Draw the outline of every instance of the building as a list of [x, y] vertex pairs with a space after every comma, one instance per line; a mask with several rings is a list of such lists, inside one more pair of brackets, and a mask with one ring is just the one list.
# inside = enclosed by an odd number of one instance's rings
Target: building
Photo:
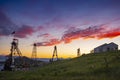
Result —
[[93, 52], [95, 53], [104, 52], [111, 51], [118, 50], [118, 45], [112, 42], [108, 44], [106, 43], [102, 45], [95, 48], [94, 48]]

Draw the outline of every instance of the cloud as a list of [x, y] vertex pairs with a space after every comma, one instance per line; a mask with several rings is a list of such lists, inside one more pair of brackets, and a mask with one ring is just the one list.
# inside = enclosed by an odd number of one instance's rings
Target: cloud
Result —
[[16, 25], [11, 21], [9, 17], [7, 17], [5, 13], [1, 11], [0, 12], [0, 36], [6, 36], [10, 35], [12, 31], [17, 29], [17, 25]]
[[52, 36], [48, 33], [43, 33], [45, 34], [41, 34], [36, 37], [40, 37], [47, 38]]
[[32, 27], [27, 25], [24, 25], [18, 29], [15, 34], [15, 37], [23, 38], [27, 38], [26, 37], [31, 35], [35, 32], [37, 31]]
[[44, 29], [44, 27], [42, 26], [38, 26], [36, 31], [40, 31]]
[[39, 46], [51, 46], [56, 45], [61, 43], [62, 41], [58, 39], [50, 39], [49, 41], [45, 42], [38, 42], [36, 43], [38, 47]]
[[34, 32], [39, 31], [43, 28], [39, 26], [38, 29], [35, 30], [32, 26], [24, 25], [23, 25], [20, 27], [12, 22], [9, 17], [7, 17], [5, 13], [1, 11], [0, 12], [0, 37], [3, 36], [7, 36], [11, 35], [11, 34], [14, 30], [16, 32], [15, 35], [16, 37], [21, 38], [26, 38], [28, 36], [32, 35]]
[[74, 30], [76, 29], [72, 27], [70, 28], [66, 31], [65, 31], [64, 35], [63, 35], [61, 40], [65, 42], [66, 43], [70, 43], [72, 40], [77, 39], [81, 36], [80, 35], [81, 30], [80, 29], [78, 30]]
[[76, 39], [83, 38], [83, 39], [90, 38], [100, 39], [107, 38], [113, 38], [119, 36], [120, 36], [120, 27], [116, 27], [112, 28], [109, 26], [110, 24], [115, 22], [120, 21], [120, 18], [119, 18], [112, 20], [104, 24], [99, 25], [95, 26], [91, 26], [85, 29], [80, 29], [73, 27], [71, 27], [66, 31], [64, 33], [61, 40], [65, 43], [69, 43]]
[[38, 47], [39, 46], [51, 46], [59, 44], [62, 42], [61, 40], [56, 38], [52, 35], [48, 33], [43, 33], [45, 34], [41, 34], [37, 37], [39, 37], [43, 38], [43, 42], [38, 42], [36, 43]]
[[74, 40], [77, 39], [82, 38], [86, 39], [84, 38], [96, 38], [98, 34], [98, 33], [102, 33], [106, 28], [102, 26], [94, 26], [84, 29], [73, 29], [73, 27], [67, 30], [62, 37], [62, 41], [66, 42], [64, 43], [69, 43]]
[[116, 27], [118, 28], [111, 29], [103, 33], [98, 36], [99, 39], [106, 38], [113, 38], [119, 36], [120, 36], [120, 27]]
[[62, 37], [62, 41], [65, 43], [69, 43], [74, 40], [76, 39], [83, 38], [83, 39], [90, 38], [102, 39], [105, 38], [113, 38], [119, 36], [120, 36], [120, 28], [119, 27], [111, 29], [109, 26], [103, 25], [99, 25], [101, 26], [95, 26], [87, 28], [82, 30], [80, 29], [76, 29], [76, 30], [72, 28], [73, 30], [72, 31], [69, 29], [66, 31]]
[[48, 37], [48, 41], [41, 42], [37, 42], [37, 46], [51, 46], [59, 44], [63, 42], [65, 43], [69, 43], [76, 39], [83, 38], [95, 38], [97, 33], [99, 33], [103, 31], [104, 30], [106, 29], [102, 26], [94, 26], [92, 27], [91, 27], [84, 29], [83, 30], [78, 28], [72, 27], [70, 27], [66, 32], [65, 30], [64, 35], [62, 35], [61, 39], [56, 39], [58, 38], [51, 37], [51, 35], [47, 33], [40, 35], [40, 37], [44, 37], [46, 40]]
[[[41, 42], [39, 42], [38, 41], [37, 46], [51, 46], [59, 44], [63, 42], [66, 44], [67, 43], [69, 43], [75, 40], [80, 38], [85, 39], [91, 39], [92, 38], [96, 39], [100, 40], [98, 39], [109, 38], [113, 38], [119, 36], [120, 36], [120, 27], [112, 28], [104, 24], [101, 25], [88, 27], [88, 28], [83, 29], [72, 27], [71, 27], [66, 31], [64, 33], [61, 38], [61, 39], [54, 38], [50, 37], [52, 38], [47, 41]], [[45, 38], [46, 36], [46, 38], [50, 36], [51, 35], [47, 33], [42, 35], [41, 36]]]

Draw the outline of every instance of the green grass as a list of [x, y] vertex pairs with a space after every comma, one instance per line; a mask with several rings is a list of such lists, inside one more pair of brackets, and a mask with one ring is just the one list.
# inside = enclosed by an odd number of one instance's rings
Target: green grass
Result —
[[0, 72], [0, 80], [119, 80], [120, 78], [120, 51], [112, 51], [114, 52], [109, 52], [98, 54], [90, 54], [75, 58], [68, 60], [59, 61], [51, 63], [43, 67], [37, 68], [31, 71], [19, 71], [11, 72], [3, 71], [5, 72]]

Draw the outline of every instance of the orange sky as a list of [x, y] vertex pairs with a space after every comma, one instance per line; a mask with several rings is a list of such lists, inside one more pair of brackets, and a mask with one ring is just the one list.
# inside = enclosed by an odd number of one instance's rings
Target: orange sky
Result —
[[[97, 40], [98, 39], [79, 39], [75, 40], [68, 44], [66, 44], [62, 43], [57, 45], [58, 54], [59, 58], [65, 58], [76, 57], [77, 55], [77, 49], [80, 48], [81, 52], [81, 54], [85, 53], [89, 53], [90, 51], [91, 50], [96, 47], [102, 44], [107, 43], [114, 42], [120, 46], [120, 37], [115, 37], [117, 38], [113, 38], [109, 39], [109, 38]], [[31, 57], [32, 53], [33, 46], [32, 46], [28, 43], [31, 41], [23, 39], [19, 39], [19, 48], [21, 51], [23, 56], [26, 56]], [[40, 58], [51, 58], [53, 53], [54, 47], [55, 46], [40, 46], [42, 47], [37, 47], [37, 57]], [[13, 38], [9, 37], [5, 37], [1, 39], [0, 44], [1, 44], [0, 47], [0, 53], [3, 54], [9, 54], [10, 52], [10, 48], [12, 39]], [[11, 40], [8, 41], [9, 38], [11, 39]]]

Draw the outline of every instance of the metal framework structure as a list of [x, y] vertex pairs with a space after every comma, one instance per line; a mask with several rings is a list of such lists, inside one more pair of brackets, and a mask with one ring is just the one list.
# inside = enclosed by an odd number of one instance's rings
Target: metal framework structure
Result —
[[57, 46], [54, 46], [54, 49], [51, 61], [53, 61], [54, 57], [55, 55], [58, 61], [58, 59], [57, 48]]
[[81, 56], [80, 55], [80, 48], [78, 48], [77, 51], [77, 57]]
[[34, 60], [36, 60], [37, 56], [37, 46], [35, 42], [33, 45], [32, 56], [30, 57]]
[[11, 59], [10, 57], [11, 61], [10, 59], [11, 63], [10, 67], [13, 69], [16, 67], [15, 60], [15, 55], [19, 57], [22, 57], [22, 54], [18, 47], [18, 39], [13, 39], [13, 43], [12, 41], [11, 46], [10, 52], [11, 51], [10, 55]]

